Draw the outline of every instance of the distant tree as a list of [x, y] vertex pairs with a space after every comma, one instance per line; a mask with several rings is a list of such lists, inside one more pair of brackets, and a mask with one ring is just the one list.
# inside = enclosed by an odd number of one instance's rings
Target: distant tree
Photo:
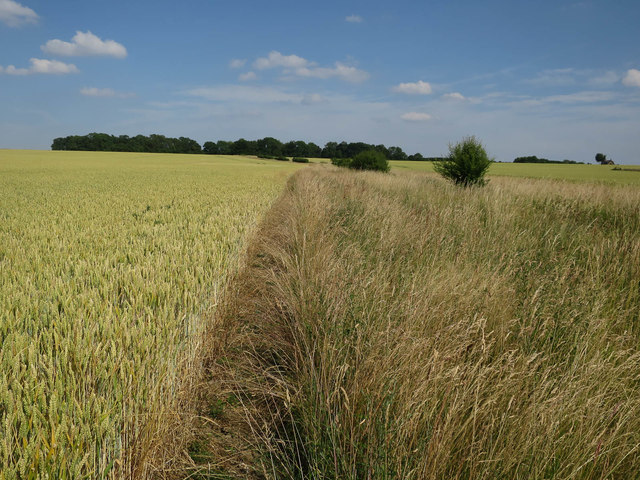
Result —
[[473, 185], [482, 186], [486, 184], [484, 177], [493, 160], [489, 158], [482, 144], [474, 136], [462, 138], [463, 140], [455, 144], [449, 144], [449, 154], [444, 161], [439, 161], [434, 163], [434, 170], [442, 176], [458, 185], [465, 187], [475, 186]]
[[322, 150], [318, 145], [310, 141], [307, 145], [307, 151], [306, 155], [309, 157], [315, 158], [319, 158], [321, 156]]
[[606, 155], [601, 153], [597, 153], [595, 156], [596, 163], [597, 162], [603, 165], [613, 165], [615, 164], [613, 160], [612, 159], [608, 159]]
[[374, 146], [375, 150], [376, 150], [383, 154], [387, 159], [391, 157], [390, 156], [389, 151], [385, 145], [381, 144]]
[[321, 154], [322, 158], [337, 158], [337, 148], [338, 144], [335, 142], [327, 142], [322, 150]]
[[374, 149], [361, 152], [354, 157], [349, 166], [349, 168], [360, 170], [371, 170], [388, 172], [390, 168], [386, 157], [381, 153]]
[[258, 155], [271, 156], [278, 156], [282, 155], [283, 149], [283, 144], [278, 140], [272, 137], [266, 137], [256, 141], [256, 152]]
[[389, 153], [388, 158], [392, 160], [406, 160], [407, 156], [403, 150], [399, 147], [395, 146], [391, 146], [388, 150]]
[[408, 156], [407, 160], [414, 161], [423, 161], [426, 159], [419, 153], [415, 153], [415, 154]]
[[229, 155], [233, 154], [232, 150], [234, 142], [222, 140], [217, 141], [218, 154], [223, 155]]

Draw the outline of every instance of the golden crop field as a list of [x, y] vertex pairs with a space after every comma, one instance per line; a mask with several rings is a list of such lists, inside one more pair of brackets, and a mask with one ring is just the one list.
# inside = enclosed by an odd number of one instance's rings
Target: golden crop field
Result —
[[300, 167], [285, 162], [199, 155], [22, 151], [0, 150], [0, 479], [58, 478], [78, 479], [134, 475], [154, 442], [169, 422], [195, 352], [205, 321], [212, 313], [229, 273], [236, 269], [245, 238], [281, 190], [290, 173]]

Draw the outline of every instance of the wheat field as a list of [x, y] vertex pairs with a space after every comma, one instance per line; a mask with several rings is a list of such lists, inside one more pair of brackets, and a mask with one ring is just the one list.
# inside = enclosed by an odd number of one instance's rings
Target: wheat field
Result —
[[179, 421], [180, 392], [189, 391], [189, 376], [206, 319], [212, 315], [229, 273], [235, 269], [246, 237], [277, 196], [295, 166], [281, 162], [198, 155], [169, 155], [72, 152], [1, 151], [0, 163], [0, 480], [21, 479], [141, 478], [152, 474], [152, 457], [167, 456], [159, 451]]

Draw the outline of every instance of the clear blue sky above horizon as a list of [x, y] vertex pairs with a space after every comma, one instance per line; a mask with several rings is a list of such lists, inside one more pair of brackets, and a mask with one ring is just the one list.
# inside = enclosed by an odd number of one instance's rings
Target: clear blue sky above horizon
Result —
[[49, 148], [54, 137], [97, 132], [132, 135], [158, 133], [173, 137], [188, 136], [199, 142], [273, 136], [283, 141], [304, 140], [323, 145], [328, 141], [355, 141], [400, 146], [408, 153], [436, 156], [446, 153], [448, 144], [468, 135], [476, 135], [496, 159], [504, 162], [523, 155], [593, 162], [598, 151], [621, 163], [640, 163], [640, 1], [429, 1], [221, 2], [209, 0], [170, 1], [0, 0], [0, 148]]

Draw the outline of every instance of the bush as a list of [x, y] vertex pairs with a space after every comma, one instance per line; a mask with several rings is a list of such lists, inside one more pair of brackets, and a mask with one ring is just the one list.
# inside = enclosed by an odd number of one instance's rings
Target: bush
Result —
[[349, 168], [360, 170], [370, 170], [388, 172], [390, 168], [386, 157], [381, 153], [375, 150], [367, 150], [356, 155], [351, 162]]
[[351, 158], [332, 158], [331, 161], [332, 164], [339, 167], [350, 167], [352, 160]]
[[463, 187], [478, 186], [482, 186], [486, 184], [484, 177], [493, 160], [489, 158], [482, 144], [473, 136], [464, 138], [461, 142], [449, 145], [449, 155], [442, 161], [434, 162], [434, 170], [446, 178]]
[[289, 161], [289, 158], [285, 156], [279, 155], [281, 156], [277, 156], [273, 157], [275, 160], [284, 161]]
[[296, 163], [309, 163], [309, 159], [307, 158], [298, 157], [294, 157], [293, 159], [292, 157], [292, 161]]

